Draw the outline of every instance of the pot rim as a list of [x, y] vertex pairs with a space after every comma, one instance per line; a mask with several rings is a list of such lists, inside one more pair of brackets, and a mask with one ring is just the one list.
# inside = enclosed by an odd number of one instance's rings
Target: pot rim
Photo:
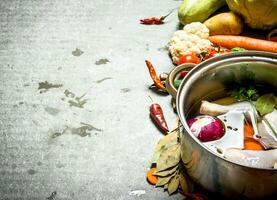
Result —
[[183, 80], [178, 89], [176, 98], [176, 102], [177, 112], [183, 127], [192, 139], [199, 145], [211, 154], [222, 160], [237, 166], [242, 167], [248, 169], [253, 169], [263, 171], [272, 171], [277, 172], [277, 169], [264, 168], [260, 168], [248, 166], [233, 162], [223, 157], [221, 157], [216, 154], [209, 149], [192, 134], [188, 126], [186, 121], [186, 117], [182, 111], [184, 105], [180, 101], [183, 96], [187, 96], [185, 94], [189, 87], [197, 78], [195, 74], [200, 74], [204, 72], [208, 69], [210, 69], [215, 66], [219, 66], [225, 63], [228, 63], [229, 59], [244, 61], [252, 61], [256, 58], [258, 60], [277, 65], [277, 54], [273, 53], [257, 51], [248, 51], [244, 52], [234, 52], [214, 57], [207, 60], [199, 64], [191, 70]]

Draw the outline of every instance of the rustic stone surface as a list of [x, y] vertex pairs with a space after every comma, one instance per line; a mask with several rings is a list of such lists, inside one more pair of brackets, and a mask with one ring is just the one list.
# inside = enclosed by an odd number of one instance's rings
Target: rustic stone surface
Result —
[[[148, 118], [148, 110], [151, 103], [149, 96], [162, 105], [170, 128], [176, 126], [176, 117], [170, 106], [170, 97], [158, 96], [147, 88], [151, 83], [144, 60], [149, 58], [156, 67], [158, 72], [167, 72], [173, 67], [167, 52], [163, 50], [172, 34], [179, 27], [176, 12], [167, 19], [165, 24], [158, 26], [147, 26], [138, 24], [140, 18], [163, 15], [180, 4], [180, 1], [168, 0], [135, 0], [21, 0], [2, 0], [0, 4], [0, 140], [0, 199], [125, 199], [183, 199], [180, 195], [169, 196], [160, 189], [156, 189], [148, 184], [145, 179], [145, 174], [149, 166], [154, 146], [158, 140], [162, 136]], [[39, 83], [46, 83], [46, 85], [39, 89]]]

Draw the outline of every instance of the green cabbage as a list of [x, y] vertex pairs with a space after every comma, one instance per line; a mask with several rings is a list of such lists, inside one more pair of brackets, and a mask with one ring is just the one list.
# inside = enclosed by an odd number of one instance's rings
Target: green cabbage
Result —
[[252, 28], [265, 29], [269, 29], [273, 27], [277, 24], [277, 0], [226, 0], [227, 3], [230, 9], [231, 10], [236, 13], [240, 14], [244, 19], [245, 23], [249, 25]]
[[225, 0], [184, 0], [180, 6], [178, 12], [179, 21], [184, 25], [188, 24], [192, 22], [203, 22], [212, 14], [221, 7], [226, 4]]

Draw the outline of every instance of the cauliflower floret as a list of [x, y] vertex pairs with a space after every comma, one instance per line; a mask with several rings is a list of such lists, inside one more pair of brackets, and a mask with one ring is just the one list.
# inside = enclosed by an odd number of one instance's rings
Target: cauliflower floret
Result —
[[179, 30], [174, 33], [169, 43], [169, 50], [174, 64], [178, 64], [181, 55], [184, 54], [193, 52], [199, 54], [204, 50], [212, 47], [210, 46], [212, 45], [210, 41], [206, 39], [209, 35], [209, 31], [207, 27], [203, 24], [199, 22], [193, 22], [193, 23], [186, 25], [183, 30]]
[[203, 24], [199, 22], [193, 22], [191, 23], [186, 25], [183, 29], [187, 34], [191, 34], [196, 35], [203, 39], [207, 39], [209, 36], [209, 29]]

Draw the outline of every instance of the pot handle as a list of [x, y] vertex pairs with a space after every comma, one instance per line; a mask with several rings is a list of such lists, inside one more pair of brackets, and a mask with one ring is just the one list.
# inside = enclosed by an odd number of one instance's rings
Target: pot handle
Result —
[[180, 65], [179, 65], [172, 70], [168, 75], [168, 76], [166, 80], [166, 89], [171, 96], [176, 100], [177, 90], [174, 86], [174, 81], [176, 77], [180, 72], [185, 71], [189, 71], [194, 67], [197, 65], [193, 63], [185, 63]]

